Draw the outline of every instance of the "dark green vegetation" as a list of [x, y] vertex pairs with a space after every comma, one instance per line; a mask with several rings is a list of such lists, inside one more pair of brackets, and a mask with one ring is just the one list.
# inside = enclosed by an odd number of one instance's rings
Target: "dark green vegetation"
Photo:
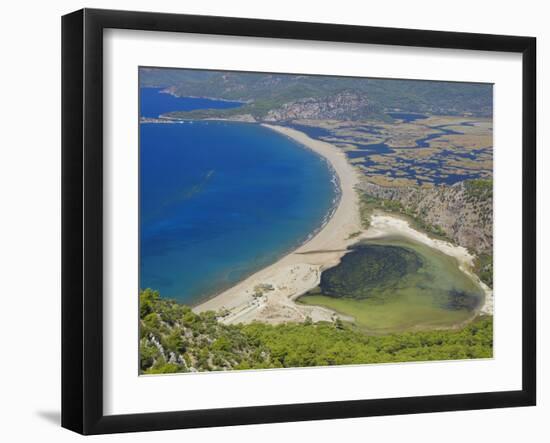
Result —
[[[477, 206], [481, 205], [487, 202], [492, 202], [493, 196], [493, 180], [470, 180], [465, 182], [466, 195], [467, 201]], [[474, 270], [483, 282], [492, 288], [493, 286], [493, 256], [492, 251], [479, 253], [474, 264]], [[482, 218], [485, 223], [487, 222], [490, 216], [486, 215]], [[490, 220], [492, 221], [492, 216]]]
[[477, 256], [474, 265], [474, 271], [485, 284], [491, 288], [493, 287], [493, 254], [488, 254], [482, 253]]
[[319, 294], [334, 297], [344, 297], [358, 299], [371, 298], [377, 294], [372, 289], [385, 289], [393, 286], [395, 281], [418, 271], [422, 264], [422, 257], [411, 249], [396, 246], [372, 245], [360, 245], [354, 247], [352, 251], [343, 257], [340, 264], [323, 272], [321, 277]]
[[270, 367], [264, 349], [243, 333], [242, 328], [235, 326], [228, 326], [218, 322], [215, 313], [209, 312], [198, 314], [193, 313], [189, 307], [170, 300], [161, 299], [157, 291], [146, 289], [140, 293], [140, 370], [144, 373], [150, 374], [174, 372], [203, 371], [228, 368]]
[[462, 324], [472, 319], [483, 300], [483, 291], [474, 281], [460, 270], [455, 259], [425, 245], [397, 236], [389, 236], [360, 242], [343, 258], [338, 265], [323, 272], [319, 286], [298, 299], [300, 303], [323, 306], [353, 318], [357, 326], [370, 332], [381, 333], [450, 327]]
[[472, 202], [479, 201], [492, 200], [493, 196], [493, 179], [473, 179], [464, 181], [467, 200]]
[[234, 109], [230, 110], [172, 114], [184, 118], [225, 117], [239, 113], [249, 113], [260, 118], [266, 115], [268, 111], [297, 100], [325, 98], [349, 91], [368, 98], [368, 107], [364, 108], [363, 117], [383, 117], [385, 111], [395, 110], [445, 115], [461, 115], [465, 113], [481, 116], [492, 116], [492, 90], [490, 85], [406, 80], [396, 80], [281, 74], [272, 74], [174, 69], [141, 68], [140, 73], [140, 86], [165, 87], [178, 96], [192, 96], [244, 101], [249, 104], [238, 111]]
[[146, 374], [158, 374], [179, 372], [299, 367], [335, 365], [482, 358], [491, 358], [493, 354], [493, 331], [492, 316], [480, 317], [462, 329], [415, 332], [377, 336], [372, 336], [353, 326], [337, 320], [333, 323], [288, 323], [275, 326], [261, 323], [242, 325], [225, 325], [220, 323], [213, 312], [196, 314], [188, 307], [169, 300], [160, 299], [158, 292], [148, 289], [140, 292], [140, 372]]

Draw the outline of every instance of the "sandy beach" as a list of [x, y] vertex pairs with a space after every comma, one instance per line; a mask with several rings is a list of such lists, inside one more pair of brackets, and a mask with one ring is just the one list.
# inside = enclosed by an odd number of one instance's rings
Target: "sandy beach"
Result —
[[356, 194], [355, 187], [359, 180], [356, 170], [348, 162], [344, 153], [331, 144], [311, 138], [299, 131], [285, 127], [264, 124], [263, 126], [291, 138], [299, 143], [306, 149], [310, 149], [325, 158], [331, 165], [338, 179], [341, 194], [337, 207], [328, 221], [313, 237], [296, 249], [273, 264], [254, 274], [227, 290], [194, 308], [198, 312], [209, 310], [227, 310], [228, 314], [222, 320], [227, 323], [236, 323], [257, 320], [275, 323], [287, 321], [303, 321], [308, 315], [314, 321], [332, 319], [335, 314], [331, 311], [321, 307], [303, 306], [293, 303], [295, 299], [315, 286], [319, 283], [321, 271], [338, 264], [347, 247], [357, 240], [349, 238], [351, 234], [361, 230], [358, 198]]
[[194, 308], [196, 312], [211, 310], [219, 312], [224, 310], [225, 316], [220, 320], [226, 323], [244, 323], [256, 320], [271, 323], [279, 323], [291, 321], [302, 321], [309, 316], [313, 321], [332, 320], [337, 316], [345, 320], [352, 320], [323, 307], [307, 306], [295, 303], [296, 299], [319, 284], [322, 271], [337, 265], [348, 247], [359, 240], [397, 234], [427, 245], [457, 259], [461, 270], [478, 282], [485, 292], [485, 303], [481, 309], [482, 313], [493, 314], [493, 299], [492, 290], [482, 283], [472, 271], [474, 257], [464, 248], [444, 241], [431, 238], [426, 234], [415, 230], [405, 220], [384, 214], [373, 214], [370, 227], [366, 230], [362, 230], [359, 212], [359, 202], [355, 187], [359, 181], [358, 173], [348, 161], [344, 153], [330, 143], [312, 139], [302, 132], [286, 127], [263, 124], [263, 126], [291, 138], [299, 143], [305, 148], [312, 150], [326, 159], [332, 167], [338, 179], [341, 195], [337, 207], [328, 221], [312, 238], [290, 253], [271, 265], [257, 272], [236, 285]]

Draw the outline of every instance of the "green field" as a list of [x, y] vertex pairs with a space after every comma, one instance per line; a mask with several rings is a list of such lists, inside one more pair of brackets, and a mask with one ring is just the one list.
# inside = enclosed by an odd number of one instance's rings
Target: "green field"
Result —
[[339, 265], [324, 272], [322, 276], [320, 286], [298, 299], [300, 303], [323, 306], [354, 318], [357, 325], [365, 330], [375, 333], [382, 333], [435, 328], [446, 328], [459, 325], [473, 318], [483, 300], [483, 291], [474, 281], [460, 270], [455, 259], [424, 245], [399, 237], [387, 237], [362, 243], [344, 257]]

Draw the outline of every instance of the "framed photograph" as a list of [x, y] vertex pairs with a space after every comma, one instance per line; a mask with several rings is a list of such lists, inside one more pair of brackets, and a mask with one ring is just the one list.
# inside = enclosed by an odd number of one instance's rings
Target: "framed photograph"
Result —
[[536, 398], [536, 283], [535, 38], [233, 18], [83, 9], [62, 19], [62, 254], [62, 426], [83, 434], [93, 434], [535, 405]]

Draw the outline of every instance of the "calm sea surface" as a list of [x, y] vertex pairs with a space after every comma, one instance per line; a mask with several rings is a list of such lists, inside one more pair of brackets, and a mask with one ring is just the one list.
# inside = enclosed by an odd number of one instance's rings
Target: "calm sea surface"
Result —
[[[193, 304], [234, 284], [254, 272], [268, 265], [302, 242], [321, 225], [333, 207], [337, 194], [331, 170], [325, 160], [288, 138], [255, 124], [195, 121], [178, 124], [140, 124], [140, 287], [158, 289], [163, 297], [175, 298], [182, 302]], [[178, 99], [151, 89], [142, 91], [142, 116], [179, 109], [197, 109], [197, 99]], [[151, 101], [143, 99], [144, 93], [159, 95]], [[168, 104], [158, 104], [164, 99], [171, 100]], [[147, 109], [151, 102], [155, 110]]]
[[201, 98], [180, 98], [166, 93], [162, 93], [163, 88], [140, 88], [140, 113], [141, 117], [156, 118], [161, 114], [173, 111], [187, 111], [210, 108], [221, 109], [233, 108], [243, 106], [241, 102], [223, 101]]

